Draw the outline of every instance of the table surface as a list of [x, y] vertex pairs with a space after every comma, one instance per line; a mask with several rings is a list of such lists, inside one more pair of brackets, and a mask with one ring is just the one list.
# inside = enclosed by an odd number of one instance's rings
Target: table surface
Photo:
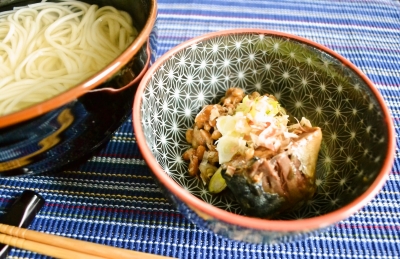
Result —
[[[379, 194], [359, 212], [331, 229], [302, 241], [272, 245], [254, 245], [228, 240], [198, 228], [176, 211], [159, 191], [137, 147], [130, 118], [115, 132], [105, 147], [86, 162], [75, 169], [58, 173], [0, 180], [0, 204], [2, 214], [25, 188], [35, 190], [46, 199], [46, 203], [31, 225], [30, 229], [123, 248], [180, 258], [381, 258], [400, 258], [400, 158], [396, 152], [394, 165], [387, 182]], [[305, 37], [331, 48], [351, 61], [369, 77], [383, 96], [391, 112], [397, 134], [400, 122], [400, 1], [390, 0], [314, 1], [272, 0], [158, 0], [158, 57], [174, 46], [195, 36], [214, 31], [237, 28], [257, 28], [281, 31]], [[28, 251], [13, 249], [8, 258], [47, 258]]]

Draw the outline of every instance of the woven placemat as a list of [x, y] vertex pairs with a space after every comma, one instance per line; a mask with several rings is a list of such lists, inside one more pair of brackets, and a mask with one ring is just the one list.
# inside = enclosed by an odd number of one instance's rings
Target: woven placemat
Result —
[[[87, 162], [73, 169], [57, 173], [0, 180], [0, 205], [3, 213], [23, 190], [30, 189], [37, 191], [46, 199], [46, 203], [31, 225], [29, 229], [130, 249], [181, 258], [372, 258], [389, 259], [400, 258], [400, 158], [396, 155], [394, 166], [388, 181], [378, 196], [358, 213], [327, 231], [302, 241], [273, 245], [253, 245], [224, 239], [209, 232], [197, 228], [176, 211], [159, 191], [136, 145], [130, 118], [115, 133], [107, 145]], [[305, 37], [331, 48], [351, 61], [363, 71], [373, 82], [383, 96], [390, 109], [398, 134], [400, 110], [400, 2], [387, 0], [340, 1], [238, 0], [158, 0], [158, 56], [180, 43], [193, 37], [213, 31], [237, 28], [257, 28], [281, 31]], [[9, 258], [46, 258], [41, 255], [18, 249], [12, 249]]]

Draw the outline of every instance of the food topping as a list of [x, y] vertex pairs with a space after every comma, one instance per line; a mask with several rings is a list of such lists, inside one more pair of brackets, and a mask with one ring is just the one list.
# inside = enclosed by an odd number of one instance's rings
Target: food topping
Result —
[[[274, 96], [266, 94], [262, 95], [257, 92], [247, 95], [240, 88], [230, 88], [218, 104], [206, 105], [195, 118], [194, 128], [187, 131], [186, 138], [191, 147], [183, 154], [183, 158], [189, 162], [189, 173], [193, 176], [199, 175], [204, 184], [208, 186], [211, 193], [218, 193], [228, 186], [228, 188], [236, 188], [234, 193], [245, 193], [238, 200], [243, 206], [259, 208], [255, 205], [249, 206], [249, 199], [260, 199], [246, 194], [251, 189], [257, 184], [258, 192], [263, 191], [262, 195], [268, 195], [263, 200], [273, 200], [270, 195], [277, 195], [278, 200], [273, 203], [275, 207], [260, 216], [265, 217], [294, 205], [313, 195], [315, 188], [315, 167], [321, 141], [321, 130], [317, 127], [312, 127], [311, 122], [304, 117], [290, 124], [289, 116]], [[236, 191], [238, 186], [242, 186], [240, 191]], [[254, 208], [246, 211], [253, 213]]]

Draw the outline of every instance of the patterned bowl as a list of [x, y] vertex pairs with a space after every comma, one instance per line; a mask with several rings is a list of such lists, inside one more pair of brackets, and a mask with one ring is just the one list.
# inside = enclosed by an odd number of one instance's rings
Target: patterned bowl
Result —
[[[200, 227], [232, 239], [255, 243], [284, 242], [307, 236], [348, 217], [361, 208], [375, 196], [384, 184], [391, 169], [395, 151], [394, 128], [388, 110], [380, 94], [367, 77], [351, 63], [333, 51], [304, 38], [277, 32], [262, 30], [243, 29], [211, 33], [188, 41], [174, 48], [158, 59], [145, 75], [139, 86], [134, 100], [133, 123], [138, 145], [145, 159], [165, 193], [173, 202], [179, 211]], [[261, 219], [245, 216], [229, 193], [220, 195], [211, 195], [199, 179], [189, 176], [186, 163], [182, 158], [182, 154], [188, 147], [185, 137], [185, 131], [193, 126], [194, 118], [204, 105], [215, 103], [223, 96], [227, 89], [234, 86], [242, 88], [247, 93], [256, 92], [273, 94], [287, 111], [298, 118], [307, 117], [314, 125], [322, 128], [323, 138], [317, 164], [316, 180], [317, 190], [314, 197], [294, 212], [285, 214], [278, 220]]]

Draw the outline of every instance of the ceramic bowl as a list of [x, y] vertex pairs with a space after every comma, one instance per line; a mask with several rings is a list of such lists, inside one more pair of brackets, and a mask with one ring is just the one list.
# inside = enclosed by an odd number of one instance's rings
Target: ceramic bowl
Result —
[[[242, 29], [210, 33], [185, 42], [166, 53], [150, 68], [139, 85], [134, 102], [133, 115], [133, 125], [139, 147], [160, 186], [182, 214], [199, 226], [231, 239], [255, 243], [285, 242], [310, 235], [352, 215], [369, 202], [379, 191], [385, 182], [392, 166], [395, 145], [393, 124], [384, 100], [369, 79], [349, 61], [326, 47], [301, 37], [273, 31]], [[288, 112], [298, 118], [305, 117], [322, 129], [323, 138], [317, 164], [316, 181], [317, 189], [315, 195], [299, 209], [283, 215], [278, 219], [270, 220], [250, 217], [243, 214], [230, 192], [220, 195], [210, 194], [199, 178], [188, 176], [188, 165], [182, 158], [182, 154], [188, 147], [185, 137], [186, 129], [193, 127], [194, 118], [204, 105], [216, 103], [230, 87], [239, 87], [250, 93], [254, 91], [273, 94]]]
[[[99, 148], [131, 113], [133, 97], [137, 86], [150, 64], [154, 60], [157, 43], [157, 30], [156, 23], [157, 9], [156, 0], [145, 0], [141, 1], [131, 0], [104, 0], [100, 1], [86, 0], [87, 3], [101, 6], [110, 5], [118, 9], [127, 11], [133, 19], [133, 23], [139, 33], [138, 37], [130, 44], [124, 52], [103, 69], [83, 82], [53, 98], [38, 104], [8, 115], [0, 116], [0, 177], [28, 175], [58, 170], [62, 167], [78, 161], [82, 161]], [[14, 7], [39, 2], [38, 0], [19, 0], [0, 3], [0, 12], [10, 10]]]

